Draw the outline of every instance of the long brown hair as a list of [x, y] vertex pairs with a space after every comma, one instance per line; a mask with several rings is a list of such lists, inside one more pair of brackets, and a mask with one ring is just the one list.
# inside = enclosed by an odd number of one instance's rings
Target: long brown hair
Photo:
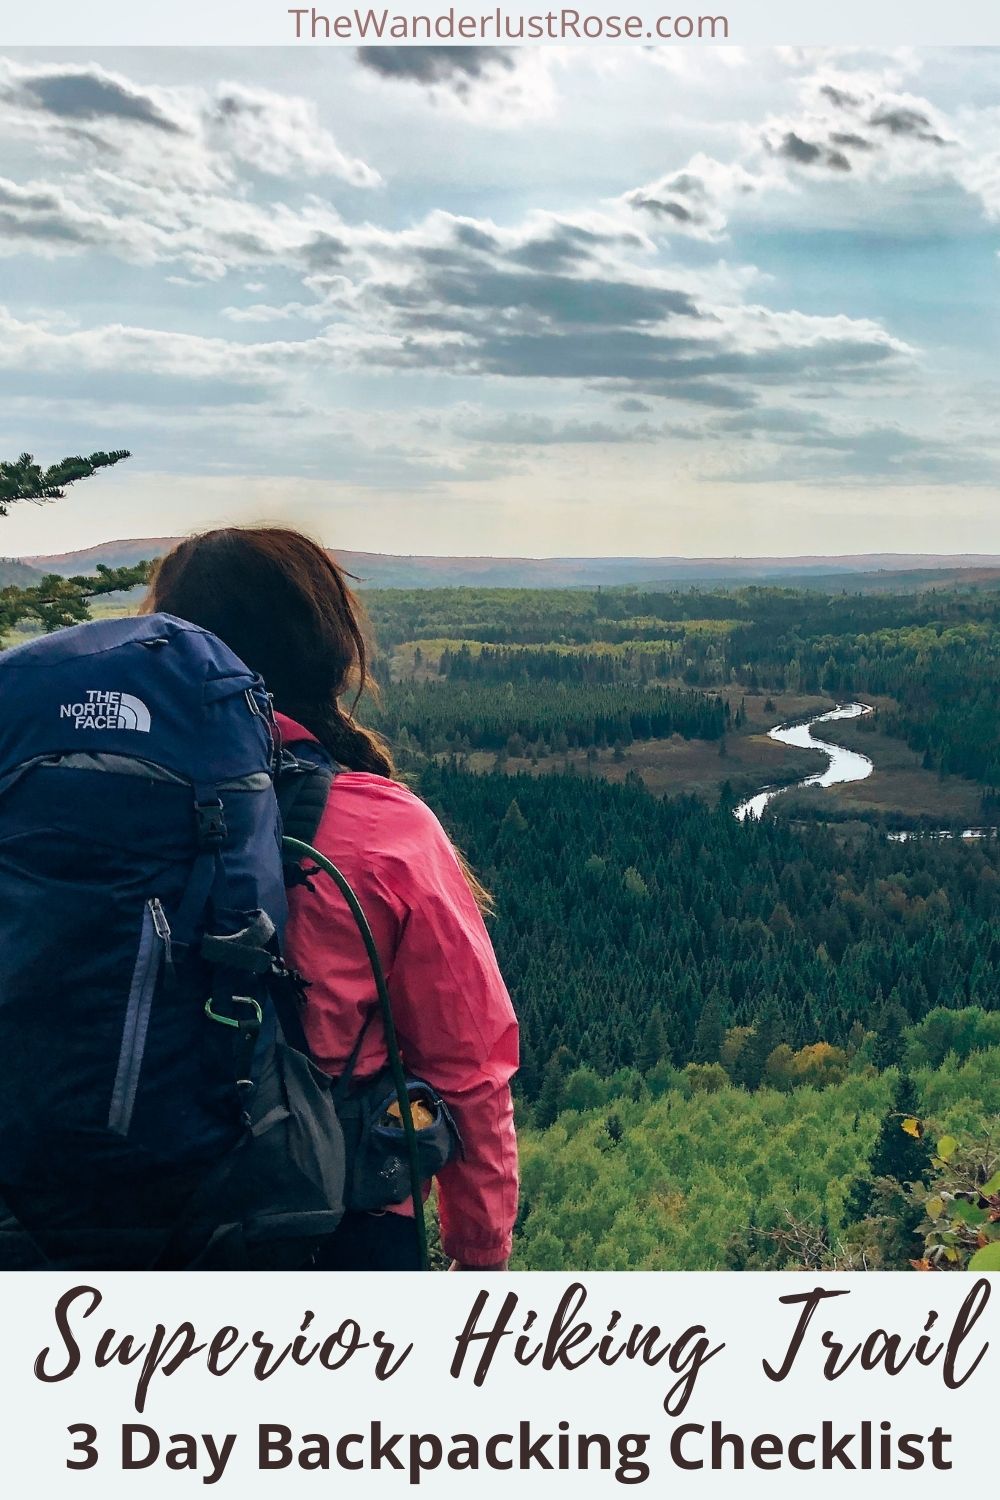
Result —
[[[368, 623], [361, 605], [347, 583], [348, 575], [321, 545], [299, 531], [274, 525], [212, 529], [178, 543], [156, 566], [142, 611], [174, 614], [213, 632], [264, 679], [276, 709], [304, 725], [343, 768], [393, 778], [395, 774], [391, 751], [381, 736], [359, 724], [353, 715], [366, 688], [374, 696], [378, 689], [369, 676]], [[481, 911], [491, 910], [491, 899], [459, 853], [459, 859]], [[351, 706], [345, 709], [340, 699], [353, 690]]]
[[[358, 724], [353, 715], [364, 689], [370, 686], [364, 614], [341, 569], [323, 547], [298, 531], [277, 527], [257, 526], [214, 529], [182, 541], [158, 562], [143, 611], [172, 613], [212, 631], [255, 671], [261, 673], [277, 709], [304, 725], [344, 768], [392, 777], [395, 772], [390, 750], [382, 738]], [[345, 710], [339, 699], [353, 688], [353, 703]]]

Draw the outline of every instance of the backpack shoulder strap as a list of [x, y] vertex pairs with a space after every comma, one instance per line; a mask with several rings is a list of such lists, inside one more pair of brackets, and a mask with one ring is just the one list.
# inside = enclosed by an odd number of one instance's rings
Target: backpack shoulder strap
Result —
[[[283, 748], [275, 777], [275, 787], [282, 834], [312, 845], [326, 805], [333, 780], [340, 768], [320, 745], [309, 740], [296, 745], [295, 754]], [[310, 1055], [301, 1020], [301, 1008], [304, 1001], [306, 982], [291, 969], [272, 976], [270, 988], [272, 998], [284, 1038], [289, 1045], [306, 1056]], [[284, 880], [287, 888], [303, 884], [309, 887], [309, 878], [296, 856], [285, 851], [282, 857]]]
[[283, 833], [312, 845], [327, 802], [332, 783], [340, 768], [319, 745], [312, 741], [296, 746], [296, 753], [283, 752], [276, 780], [276, 792]]

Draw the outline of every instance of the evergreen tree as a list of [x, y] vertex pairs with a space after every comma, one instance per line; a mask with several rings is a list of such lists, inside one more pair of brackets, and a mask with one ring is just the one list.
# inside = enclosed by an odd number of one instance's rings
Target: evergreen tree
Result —
[[720, 1053], [726, 1034], [726, 1022], [718, 992], [713, 991], [704, 1006], [698, 1019], [692, 1046], [692, 1061], [699, 1063], [711, 1063], [719, 1061]]
[[[95, 574], [64, 578], [58, 575], [45, 575], [39, 583], [24, 587], [14, 586], [0, 587], [0, 643], [5, 633], [21, 622], [33, 622], [47, 632], [88, 618], [90, 599], [131, 588], [148, 580], [149, 565], [144, 562], [134, 566], [114, 569], [99, 564]], [[15, 461], [0, 462], [0, 518], [8, 515], [10, 505], [20, 502], [42, 503], [64, 497], [67, 487], [131, 457], [125, 449], [109, 453], [97, 452], [86, 458], [79, 456], [66, 458], [44, 470], [34, 462], [32, 455], [24, 453]]]
[[904, 1032], [911, 1023], [909, 1016], [896, 997], [894, 992], [884, 1006], [875, 1024], [876, 1035], [873, 1053], [873, 1061], [880, 1070], [901, 1066], [905, 1044]]
[[68, 486], [93, 475], [100, 470], [113, 466], [131, 456], [126, 449], [109, 452], [97, 452], [86, 458], [79, 456], [67, 457], [43, 471], [31, 454], [22, 453], [16, 461], [0, 461], [0, 517], [7, 516], [9, 505], [22, 501], [41, 503], [62, 498]]
[[554, 1122], [562, 1105], [568, 1055], [566, 1049], [560, 1048], [551, 1055], [544, 1072], [535, 1110], [535, 1119], [538, 1126], [544, 1128]]
[[636, 1065], [641, 1072], [646, 1073], [656, 1066], [667, 1053], [667, 1043], [662, 1011], [655, 1006], [648, 1015], [642, 1034], [641, 1042], [636, 1055]]
[[925, 1179], [930, 1167], [932, 1152], [922, 1136], [904, 1128], [905, 1123], [920, 1120], [920, 1103], [915, 1083], [909, 1075], [901, 1072], [894, 1087], [891, 1108], [883, 1122], [869, 1161], [870, 1175], [891, 1177], [902, 1183]]
[[[919, 1101], [915, 1084], [910, 1076], [901, 1072], [894, 1086], [890, 1109], [884, 1117], [869, 1159], [866, 1174], [853, 1182], [845, 1207], [845, 1217], [848, 1222], [859, 1222], [871, 1213], [875, 1195], [875, 1180], [888, 1177], [902, 1186], [917, 1181], [925, 1181], [931, 1169], [931, 1151], [922, 1137], [919, 1119]], [[923, 1214], [920, 1205], [914, 1205], [913, 1228]]]
[[518, 804], [517, 800], [513, 797], [501, 822], [501, 832], [505, 835], [511, 835], [516, 836], [525, 833], [528, 829], [529, 825]]
[[762, 1083], [768, 1058], [781, 1040], [781, 1023], [774, 997], [769, 995], [759, 1016], [739, 1052], [733, 1069], [733, 1082], [752, 1091], [757, 1089]]

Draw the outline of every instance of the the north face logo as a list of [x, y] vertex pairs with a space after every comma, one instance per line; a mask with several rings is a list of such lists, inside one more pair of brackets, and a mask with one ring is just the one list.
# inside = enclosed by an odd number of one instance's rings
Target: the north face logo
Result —
[[102, 691], [90, 690], [85, 695], [86, 701], [60, 705], [60, 718], [72, 718], [76, 729], [151, 731], [151, 718], [149, 710], [141, 700], [131, 695], [112, 691]]

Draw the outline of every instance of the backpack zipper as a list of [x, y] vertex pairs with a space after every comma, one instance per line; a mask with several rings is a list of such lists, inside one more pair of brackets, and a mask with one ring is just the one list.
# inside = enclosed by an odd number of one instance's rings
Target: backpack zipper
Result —
[[155, 932], [163, 945], [164, 958], [168, 967], [172, 967], [173, 963], [172, 946], [172, 935], [169, 923], [159, 898], [152, 898], [148, 904], [151, 912]]
[[134, 1110], [151, 1009], [162, 961], [172, 964], [171, 930], [159, 898], [151, 898], [145, 905], [138, 949], [130, 986], [117, 1069], [114, 1082], [108, 1119], [108, 1129], [123, 1136], [128, 1134]]

